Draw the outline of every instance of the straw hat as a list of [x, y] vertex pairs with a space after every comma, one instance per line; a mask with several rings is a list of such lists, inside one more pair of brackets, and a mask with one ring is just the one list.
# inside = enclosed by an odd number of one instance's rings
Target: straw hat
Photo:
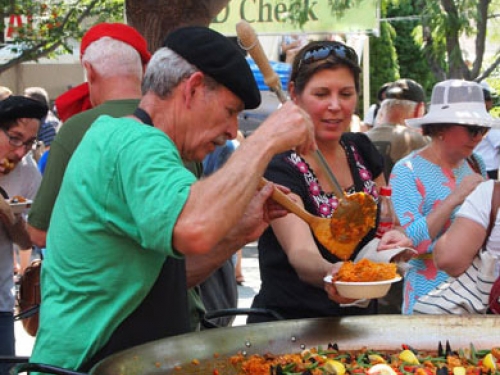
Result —
[[428, 114], [420, 118], [407, 119], [406, 124], [411, 127], [421, 127], [430, 124], [456, 124], [476, 126], [500, 128], [500, 120], [489, 115], [486, 109], [483, 93], [483, 88], [480, 84], [473, 82], [453, 79], [441, 82], [435, 85], [432, 92], [431, 101]]

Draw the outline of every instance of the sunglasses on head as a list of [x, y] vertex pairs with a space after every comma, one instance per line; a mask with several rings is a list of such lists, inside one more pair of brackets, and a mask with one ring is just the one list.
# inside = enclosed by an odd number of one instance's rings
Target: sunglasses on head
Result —
[[298, 70], [304, 64], [309, 64], [318, 61], [326, 59], [331, 56], [339, 58], [348, 62], [358, 67], [358, 57], [355, 51], [350, 47], [344, 44], [340, 43], [334, 43], [336, 44], [319, 45], [311, 49], [304, 54], [299, 64]]
[[458, 125], [461, 127], [466, 129], [470, 136], [474, 138], [478, 136], [479, 135], [483, 136], [491, 129], [488, 127], [476, 126], [462, 125]]

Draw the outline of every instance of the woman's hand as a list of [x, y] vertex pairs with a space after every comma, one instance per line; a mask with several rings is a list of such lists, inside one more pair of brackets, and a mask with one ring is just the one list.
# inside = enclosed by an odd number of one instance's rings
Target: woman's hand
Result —
[[449, 197], [454, 199], [457, 205], [461, 205], [465, 199], [480, 183], [485, 181], [483, 177], [479, 174], [475, 173], [464, 177], [458, 186], [451, 192]]
[[[351, 299], [340, 296], [333, 282], [327, 283], [329, 282], [325, 282], [324, 284], [324, 288], [328, 295], [328, 298], [333, 301], [339, 304], [349, 304], [353, 303], [357, 300], [355, 299]], [[343, 262], [339, 262], [334, 264], [331, 272], [332, 277], [337, 274], [339, 269]]]
[[385, 233], [380, 240], [377, 250], [380, 251], [382, 250], [393, 249], [397, 247], [413, 247], [412, 240], [401, 230], [397, 229], [393, 229]]
[[395, 229], [389, 231], [384, 234], [380, 241], [378, 246], [377, 251], [382, 251], [397, 248], [410, 248], [398, 254], [391, 259], [391, 262], [406, 262], [410, 260], [413, 256], [417, 254], [417, 251], [412, 249], [413, 244], [410, 238], [403, 232], [401, 227], [401, 230]]

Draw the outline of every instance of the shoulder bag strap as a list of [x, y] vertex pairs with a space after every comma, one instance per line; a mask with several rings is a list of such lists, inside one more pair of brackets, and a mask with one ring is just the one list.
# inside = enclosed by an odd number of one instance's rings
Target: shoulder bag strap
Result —
[[480, 165], [474, 154], [471, 154], [466, 160], [471, 168], [475, 173], [482, 174], [481, 171]]
[[489, 224], [487, 230], [485, 240], [484, 240], [482, 248], [485, 249], [488, 240], [495, 222], [497, 214], [497, 212], [500, 206], [500, 182], [495, 181], [491, 199], [491, 207]]

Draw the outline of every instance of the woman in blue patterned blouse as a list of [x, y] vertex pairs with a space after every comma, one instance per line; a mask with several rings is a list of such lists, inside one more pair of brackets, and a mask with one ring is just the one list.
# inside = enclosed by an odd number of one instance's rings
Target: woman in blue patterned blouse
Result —
[[486, 176], [485, 166], [481, 158], [472, 152], [495, 121], [486, 111], [481, 86], [475, 83], [458, 80], [448, 80], [439, 83], [433, 88], [429, 113], [422, 118], [406, 120], [407, 125], [421, 129], [423, 134], [430, 136], [431, 141], [426, 147], [414, 152], [397, 162], [392, 171], [390, 181], [393, 191], [393, 200], [396, 212], [402, 225], [413, 242], [418, 254], [410, 263], [411, 267], [405, 275], [402, 313], [412, 314], [414, 304], [419, 297], [428, 293], [449, 277], [446, 273], [437, 269], [433, 259], [433, 251], [436, 241], [447, 229], [453, 220], [457, 211], [467, 196]]

